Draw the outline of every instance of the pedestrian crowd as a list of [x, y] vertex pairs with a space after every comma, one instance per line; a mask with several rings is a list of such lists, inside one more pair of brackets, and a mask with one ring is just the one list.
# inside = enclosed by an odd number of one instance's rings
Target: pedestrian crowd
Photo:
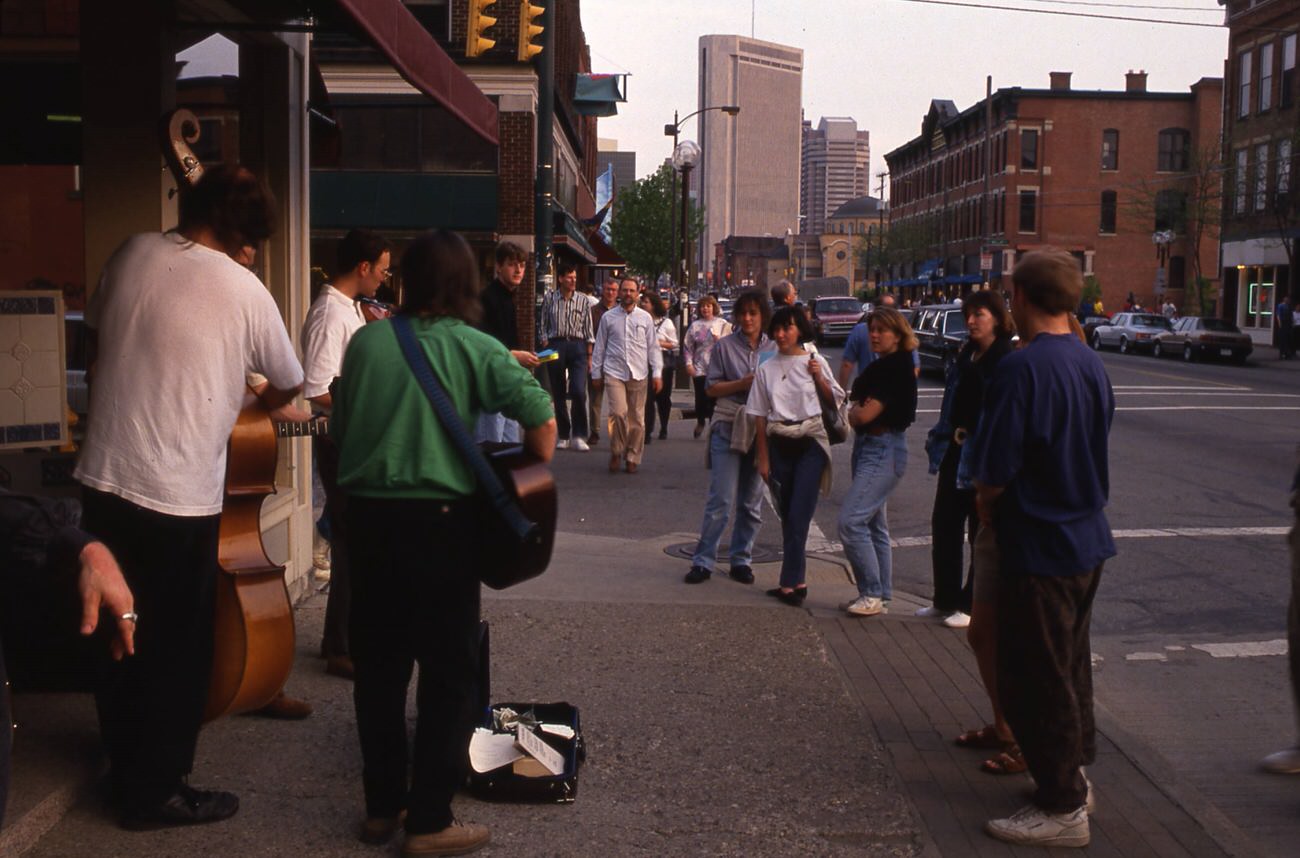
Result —
[[[993, 721], [955, 737], [958, 745], [996, 752], [980, 766], [991, 774], [1031, 773], [1037, 786], [1030, 804], [1008, 817], [988, 821], [988, 834], [1011, 843], [1048, 846], [1085, 846], [1090, 840], [1088, 814], [1096, 807], [1084, 768], [1095, 759], [1089, 631], [1091, 610], [1104, 562], [1116, 552], [1104, 511], [1109, 484], [1107, 439], [1114, 410], [1114, 396], [1100, 360], [1084, 345], [1072, 316], [1082, 297], [1083, 277], [1069, 253], [1046, 250], [1026, 254], [1014, 271], [1010, 303], [992, 290], [973, 291], [961, 305], [970, 337], [946, 375], [940, 415], [925, 440], [930, 469], [938, 478], [931, 521], [933, 602], [916, 613], [966, 631], [989, 698]], [[699, 585], [712, 576], [728, 518], [733, 518], [728, 577], [742, 583], [753, 583], [752, 550], [760, 525], [765, 484], [780, 520], [782, 557], [778, 586], [767, 592], [784, 604], [800, 606], [809, 595], [805, 575], [807, 537], [819, 495], [829, 491], [832, 475], [830, 446], [852, 436], [848, 489], [841, 507], [837, 532], [859, 593], [842, 608], [856, 617], [879, 617], [889, 612], [893, 568], [887, 502], [908, 468], [906, 431], [916, 419], [918, 366], [913, 328], [888, 296], [850, 333], [838, 376], [808, 344], [813, 332], [788, 282], [766, 295], [750, 291], [735, 301], [733, 333], [714, 341], [706, 369], [692, 368], [715, 409], [708, 427], [708, 489], [700, 535], [685, 582]], [[686, 334], [690, 350], [713, 321], [712, 306]]]
[[[650, 443], [668, 438], [678, 368], [690, 379], [694, 439], [704, 438], [703, 516], [685, 583], [703, 585], [718, 569], [728, 524], [727, 578], [752, 585], [754, 547], [769, 496], [782, 534], [779, 579], [766, 595], [795, 608], [806, 601], [808, 536], [818, 504], [835, 477], [831, 447], [852, 442], [837, 532], [858, 593], [841, 607], [849, 615], [881, 623], [892, 602], [893, 563], [887, 505], [908, 467], [907, 431], [917, 418], [917, 337], [888, 295], [851, 332], [838, 373], [812, 343], [813, 329], [790, 282], [738, 295], [727, 319], [715, 298], [702, 298], [691, 324], [631, 275], [603, 282], [598, 297], [579, 289], [577, 269], [562, 262], [538, 309], [535, 342], [524, 342], [515, 298], [528, 266], [528, 251], [506, 240], [497, 246], [487, 287], [466, 240], [445, 230], [421, 234], [401, 254], [401, 307], [376, 302], [393, 266], [392, 248], [376, 234], [356, 229], [340, 242], [337, 270], [308, 310], [299, 363], [273, 301], [249, 267], [275, 221], [269, 191], [245, 169], [218, 167], [182, 195], [179, 229], [130, 238], [109, 261], [87, 317], [105, 345], [96, 367], [92, 421], [76, 476], [87, 489], [82, 531], [46, 525], [53, 558], [80, 572], [87, 635], [94, 630], [101, 599], [115, 618], [97, 695], [113, 800], [124, 827], [142, 829], [220, 821], [238, 812], [237, 797], [188, 785], [211, 663], [213, 594], [227, 439], [249, 390], [276, 419], [329, 422], [313, 448], [324, 499], [318, 525], [331, 544], [330, 598], [321, 650], [330, 673], [353, 680], [365, 810], [361, 839], [382, 844], [404, 829], [406, 855], [460, 854], [488, 843], [487, 828], [454, 819], [450, 801], [466, 775], [468, 740], [477, 720], [479, 581], [472, 571], [484, 517], [473, 469], [456, 450], [462, 431], [485, 443], [519, 444], [544, 463], [558, 451], [589, 452], [606, 434], [609, 473], [637, 475]], [[933, 600], [917, 614], [966, 632], [990, 703], [991, 722], [954, 737], [958, 745], [995, 752], [980, 767], [994, 775], [1029, 771], [1036, 785], [1030, 805], [985, 827], [994, 838], [1034, 846], [1085, 846], [1095, 798], [1084, 770], [1096, 757], [1089, 636], [1091, 611], [1105, 561], [1116, 553], [1105, 514], [1113, 393], [1100, 360], [1082, 341], [1072, 315], [1082, 300], [1083, 278], [1071, 254], [1047, 249], [1027, 253], [1015, 266], [1011, 296], [976, 290], [960, 304], [970, 337], [946, 373], [942, 405], [924, 445], [936, 489], [931, 516]], [[430, 405], [418, 363], [428, 365], [464, 427], [450, 424]], [[311, 707], [280, 692], [263, 714], [305, 718]], [[405, 694], [417, 665], [415, 742], [408, 745]], [[1274, 770], [1300, 770], [1294, 748], [1271, 759]], [[183, 302], [158, 298], [180, 287], [194, 290]], [[300, 414], [289, 402], [301, 391], [312, 409]], [[234, 321], [216, 331], [207, 321], [220, 315]], [[187, 348], [159, 359], [172, 342]]]

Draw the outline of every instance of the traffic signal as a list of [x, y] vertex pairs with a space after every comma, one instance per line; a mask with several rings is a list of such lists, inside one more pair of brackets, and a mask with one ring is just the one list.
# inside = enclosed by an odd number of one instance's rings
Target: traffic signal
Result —
[[543, 50], [542, 44], [535, 44], [533, 40], [541, 36], [544, 30], [536, 21], [545, 11], [544, 7], [534, 4], [528, 0], [520, 0], [520, 22], [517, 59], [524, 62], [529, 61]]
[[467, 26], [466, 57], [471, 58], [480, 56], [496, 44], [495, 40], [488, 37], [483, 33], [497, 23], [497, 19], [486, 14], [486, 8], [495, 4], [496, 0], [469, 0], [469, 6]]

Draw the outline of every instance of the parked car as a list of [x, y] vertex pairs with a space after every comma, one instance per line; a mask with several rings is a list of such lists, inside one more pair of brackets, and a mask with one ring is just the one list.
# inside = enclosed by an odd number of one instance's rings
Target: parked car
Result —
[[1184, 360], [1190, 362], [1198, 358], [1204, 359], [1213, 357], [1228, 358], [1237, 363], [1244, 363], [1253, 350], [1253, 342], [1249, 336], [1241, 332], [1235, 324], [1219, 318], [1187, 316], [1174, 323], [1173, 330], [1159, 335], [1153, 347], [1153, 353], [1157, 356], [1181, 354]]
[[968, 332], [961, 305], [957, 304], [921, 306], [915, 310], [911, 320], [918, 339], [918, 351], [921, 371], [932, 370], [944, 376], [966, 340]]
[[1084, 335], [1086, 341], [1092, 342], [1092, 335], [1096, 328], [1102, 325], [1109, 324], [1110, 319], [1107, 316], [1086, 316], [1081, 323]]
[[850, 332], [863, 315], [862, 303], [856, 299], [848, 296], [820, 297], [813, 300], [809, 308], [811, 321], [819, 344], [825, 343], [831, 340], [846, 340]]
[[1152, 351], [1157, 336], [1173, 329], [1170, 321], [1162, 315], [1150, 313], [1128, 312], [1121, 312], [1112, 317], [1107, 324], [1099, 325], [1094, 329], [1091, 339], [1092, 347], [1097, 350], [1107, 347], [1114, 347], [1124, 354], [1139, 350]]

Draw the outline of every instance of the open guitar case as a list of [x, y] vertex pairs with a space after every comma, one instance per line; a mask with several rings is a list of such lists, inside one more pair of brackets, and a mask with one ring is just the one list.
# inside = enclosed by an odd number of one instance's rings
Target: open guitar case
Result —
[[577, 798], [579, 767], [586, 757], [586, 746], [582, 734], [578, 708], [566, 702], [512, 702], [490, 703], [490, 651], [488, 622], [482, 620], [479, 631], [480, 671], [475, 691], [481, 719], [479, 726], [492, 729], [496, 710], [507, 708], [521, 714], [532, 713], [538, 722], [569, 726], [574, 732], [574, 739], [567, 739], [534, 729], [533, 734], [562, 755], [564, 766], [561, 774], [550, 776], [523, 776], [515, 773], [511, 764], [486, 772], [477, 772], [470, 768], [467, 780], [468, 790], [477, 797], [488, 800], [513, 802], [570, 803]]

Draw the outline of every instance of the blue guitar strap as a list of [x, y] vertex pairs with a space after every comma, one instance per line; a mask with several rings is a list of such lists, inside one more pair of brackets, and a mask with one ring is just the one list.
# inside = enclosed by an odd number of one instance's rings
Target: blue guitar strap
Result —
[[391, 321], [399, 346], [419, 385], [430, 402], [439, 421], [459, 451], [463, 460], [469, 465], [478, 482], [508, 526], [522, 540], [529, 540], [535, 536], [538, 526], [527, 519], [501, 482], [480, 448], [474, 441], [436, 377], [428, 357], [419, 346], [408, 316], [396, 315]]

